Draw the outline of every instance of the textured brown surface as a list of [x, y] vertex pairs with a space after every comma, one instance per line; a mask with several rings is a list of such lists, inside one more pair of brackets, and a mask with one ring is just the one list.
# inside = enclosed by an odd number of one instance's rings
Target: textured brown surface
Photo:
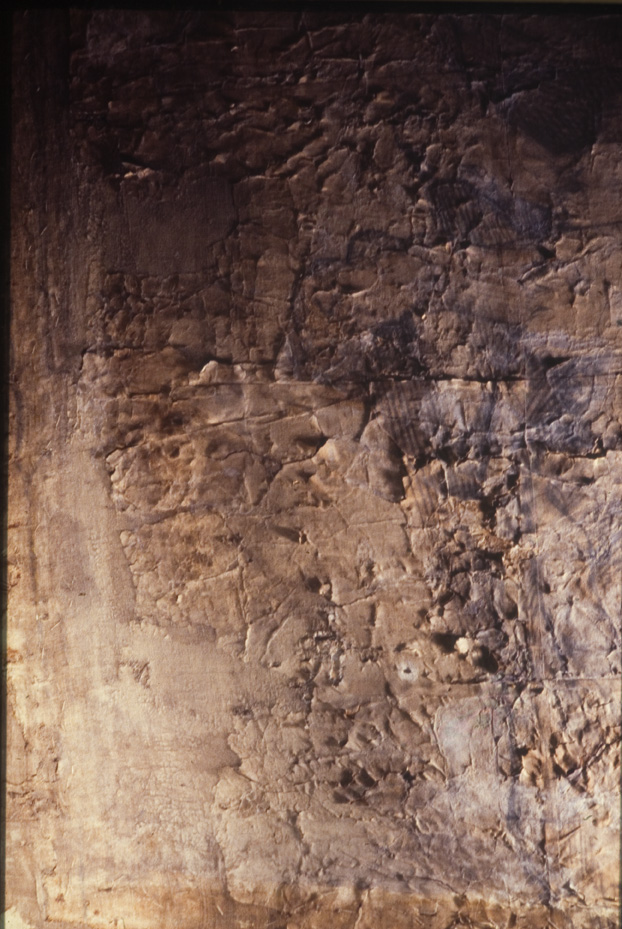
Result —
[[618, 923], [622, 409], [620, 20], [610, 16], [366, 14], [311, 11], [260, 14], [92, 11], [16, 16], [14, 117], [7, 925], [10, 929], [76, 926], [127, 929], [449, 929], [453, 927], [613, 929]]

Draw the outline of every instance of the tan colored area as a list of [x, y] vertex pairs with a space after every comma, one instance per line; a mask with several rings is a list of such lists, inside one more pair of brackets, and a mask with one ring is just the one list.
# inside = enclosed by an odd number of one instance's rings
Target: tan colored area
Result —
[[[446, 926], [495, 925], [520, 929], [564, 929], [569, 923], [578, 929], [593, 925], [593, 919], [580, 907], [562, 911], [538, 905], [525, 911], [520, 905], [514, 907], [457, 895], [435, 897], [434, 901], [414, 895], [393, 894], [378, 888], [363, 891], [350, 888], [308, 887], [255, 887], [252, 903], [237, 899], [212, 887], [188, 888], [188, 882], [169, 874], [165, 881], [159, 873], [152, 884], [146, 883], [137, 888], [111, 888], [91, 894], [87, 903], [81, 899], [65, 899], [50, 907], [49, 927], [58, 929], [86, 922], [95, 928], [125, 925], [126, 929], [141, 929], [155, 925], [168, 929], [179, 926], [183, 929], [200, 925], [223, 929], [235, 926], [241, 929], [270, 929], [276, 925], [286, 926], [290, 929], [321, 929], [329, 924], [334, 929], [420, 929], [439, 929]], [[70, 919], [56, 919], [65, 906], [71, 913]], [[17, 923], [14, 929], [24, 929], [24, 924]], [[84, 915], [77, 919], [73, 914], [81, 911]]]

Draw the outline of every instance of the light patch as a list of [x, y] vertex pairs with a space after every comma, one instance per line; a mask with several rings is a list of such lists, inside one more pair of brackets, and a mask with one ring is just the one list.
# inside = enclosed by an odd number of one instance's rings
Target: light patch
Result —
[[14, 906], [7, 910], [4, 915], [5, 919], [4, 923], [5, 929], [32, 929], [31, 925], [22, 918], [15, 906]]

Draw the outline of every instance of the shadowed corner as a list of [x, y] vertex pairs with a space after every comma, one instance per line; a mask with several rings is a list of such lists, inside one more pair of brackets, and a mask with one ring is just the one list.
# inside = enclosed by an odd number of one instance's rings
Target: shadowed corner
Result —
[[9, 325], [10, 303], [10, 223], [11, 136], [10, 129], [11, 105], [11, 56], [12, 10], [10, 5], [0, 15], [0, 175], [3, 179], [0, 189], [1, 211], [5, 218], [4, 231], [0, 239], [0, 478], [0, 537], [2, 549], [0, 559], [0, 630], [2, 657], [2, 676], [0, 686], [0, 848], [2, 852], [0, 870], [0, 927], [5, 925], [6, 838], [7, 742], [7, 581], [8, 457], [9, 407]]

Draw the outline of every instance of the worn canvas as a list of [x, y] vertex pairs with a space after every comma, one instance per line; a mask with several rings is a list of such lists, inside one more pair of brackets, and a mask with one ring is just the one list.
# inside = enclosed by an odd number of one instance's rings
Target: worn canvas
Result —
[[7, 670], [6, 928], [24, 929], [613, 929], [618, 927], [622, 422], [622, 21], [610, 12], [392, 8], [309, 4], [265, 11], [81, 10], [15, 14], [13, 45], [11, 368]]

